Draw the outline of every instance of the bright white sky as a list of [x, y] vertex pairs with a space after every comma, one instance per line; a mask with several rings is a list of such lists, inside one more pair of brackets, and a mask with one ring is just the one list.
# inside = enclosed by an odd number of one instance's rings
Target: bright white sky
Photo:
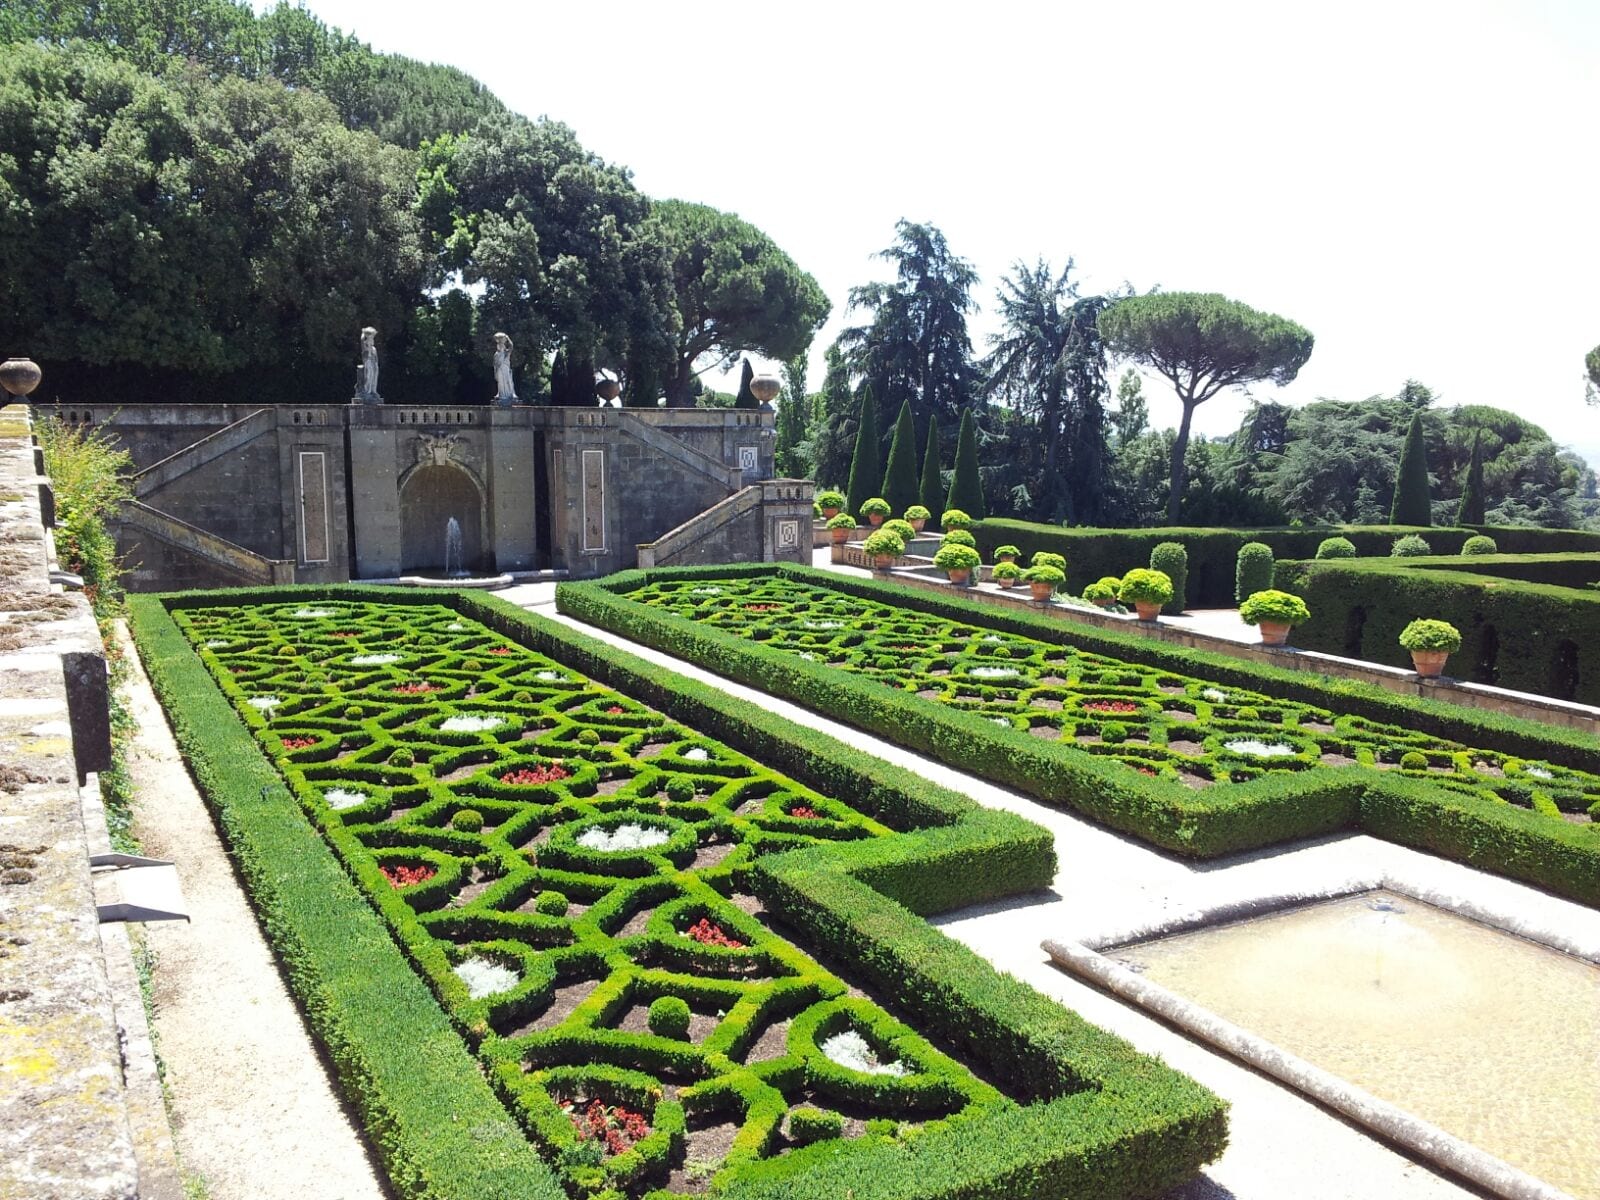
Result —
[[[820, 353], [844, 322], [848, 288], [888, 273], [871, 255], [890, 243], [897, 218], [933, 222], [980, 274], [974, 348], [985, 348], [997, 280], [1017, 258], [1076, 259], [1086, 291], [1117, 286], [1215, 291], [1295, 319], [1316, 334], [1316, 352], [1297, 380], [1276, 397], [1292, 403], [1394, 392], [1410, 376], [1429, 384], [1446, 403], [1486, 403], [1518, 411], [1600, 464], [1600, 412], [1583, 405], [1582, 356], [1600, 341], [1600, 152], [1600, 4], [1590, 0], [1359, 0], [1311, 5], [1269, 0], [928, 3], [608, 3], [522, 4], [499, 0], [307, 0], [316, 14], [385, 50], [452, 64], [479, 78], [516, 111], [564, 120], [593, 152], [629, 167], [642, 190], [730, 209], [766, 231], [824, 286], [835, 312], [815, 343], [811, 387], [820, 384]], [[1232, 430], [1245, 403], [1235, 394], [1216, 397], [1196, 415], [1201, 432]], [[1177, 406], [1163, 382], [1146, 385], [1156, 423], [1176, 424]]]

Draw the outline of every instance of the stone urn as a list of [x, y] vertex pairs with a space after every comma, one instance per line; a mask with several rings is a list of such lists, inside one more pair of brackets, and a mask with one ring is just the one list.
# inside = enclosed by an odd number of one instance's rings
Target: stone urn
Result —
[[750, 390], [759, 402], [766, 404], [774, 400], [779, 393], [781, 385], [779, 379], [774, 375], [764, 373], [753, 376], [750, 383]]
[[1160, 603], [1148, 601], [1137, 601], [1133, 602], [1140, 622], [1155, 622], [1162, 606]]
[[1282, 646], [1286, 644], [1292, 626], [1284, 623], [1261, 621], [1258, 625], [1262, 644], [1272, 646]]
[[598, 398], [608, 404], [620, 394], [620, 383], [614, 379], [606, 377], [599, 380], [595, 385], [595, 393]]
[[25, 357], [13, 357], [5, 360], [0, 366], [0, 386], [12, 397], [24, 397], [32, 393], [42, 380], [42, 373], [39, 367], [31, 360]]
[[1436, 678], [1441, 676], [1450, 652], [1443, 650], [1412, 650], [1411, 655], [1416, 673], [1421, 677]]
[[1055, 585], [1048, 582], [1035, 582], [1029, 581], [1030, 597], [1037, 602], [1044, 603], [1049, 601], [1053, 594]]

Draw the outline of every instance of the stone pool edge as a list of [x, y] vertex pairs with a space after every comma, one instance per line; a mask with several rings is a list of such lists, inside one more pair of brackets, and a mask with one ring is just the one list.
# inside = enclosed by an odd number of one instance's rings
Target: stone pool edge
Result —
[[1571, 1195], [1317, 1066], [1164, 987], [1146, 979], [1102, 953], [1103, 949], [1378, 889], [1391, 891], [1600, 966], [1600, 941], [1575, 938], [1535, 920], [1458, 896], [1401, 875], [1383, 873], [1374, 878], [1345, 881], [1337, 886], [1300, 892], [1269, 894], [1166, 917], [1159, 921], [1078, 941], [1047, 939], [1040, 946], [1059, 967], [1104, 989], [1175, 1026], [1204, 1043], [1292, 1087], [1412, 1153], [1507, 1200], [1572, 1200]]

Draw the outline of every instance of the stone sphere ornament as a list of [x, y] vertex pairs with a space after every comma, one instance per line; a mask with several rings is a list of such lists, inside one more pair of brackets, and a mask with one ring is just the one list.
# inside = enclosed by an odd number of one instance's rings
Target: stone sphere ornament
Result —
[[31, 360], [25, 357], [13, 357], [5, 360], [0, 366], [0, 386], [13, 397], [24, 397], [32, 393], [42, 380], [42, 373], [39, 367]]
[[595, 394], [602, 401], [608, 403], [616, 398], [620, 393], [620, 384], [616, 379], [606, 376], [597, 380], [595, 386]]
[[750, 383], [750, 390], [757, 400], [763, 403], [769, 403], [775, 399], [779, 392], [781, 385], [779, 380], [775, 375], [763, 373], [754, 376]]

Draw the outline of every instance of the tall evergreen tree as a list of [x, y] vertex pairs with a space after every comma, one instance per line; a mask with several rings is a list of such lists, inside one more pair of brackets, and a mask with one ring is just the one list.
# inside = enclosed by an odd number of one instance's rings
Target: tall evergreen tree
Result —
[[777, 413], [774, 451], [776, 468], [781, 475], [791, 478], [804, 478], [810, 466], [809, 448], [803, 449], [809, 412], [806, 388], [807, 372], [806, 355], [802, 353], [784, 362], [782, 370], [784, 384]]
[[870, 386], [864, 386], [861, 393], [856, 442], [847, 484], [847, 512], [858, 517], [863, 501], [878, 495], [882, 480], [879, 456], [879, 439], [876, 416], [876, 405]]
[[930, 511], [930, 522], [936, 526], [940, 523], [944, 506], [945, 490], [943, 485], [940, 460], [941, 454], [938, 425], [936, 421], [929, 421], [928, 436], [922, 464], [920, 492], [920, 503]]
[[1457, 526], [1485, 524], [1485, 507], [1482, 450], [1482, 428], [1475, 433], [1466, 480], [1456, 518]]
[[978, 520], [986, 516], [978, 461], [975, 426], [970, 408], [962, 415], [954, 470], [944, 509], [957, 509]]
[[1412, 418], [1402, 450], [1390, 521], [1391, 525], [1431, 526], [1431, 507], [1426, 449], [1420, 410]]
[[892, 439], [885, 470], [882, 495], [889, 502], [894, 517], [903, 517], [906, 509], [919, 502], [920, 488], [918, 479], [915, 428], [910, 401], [903, 402]]
[[754, 376], [753, 368], [748, 358], [743, 358], [740, 382], [734, 405], [735, 409], [746, 409], [750, 410], [759, 409], [760, 405], [751, 388], [751, 384]]

